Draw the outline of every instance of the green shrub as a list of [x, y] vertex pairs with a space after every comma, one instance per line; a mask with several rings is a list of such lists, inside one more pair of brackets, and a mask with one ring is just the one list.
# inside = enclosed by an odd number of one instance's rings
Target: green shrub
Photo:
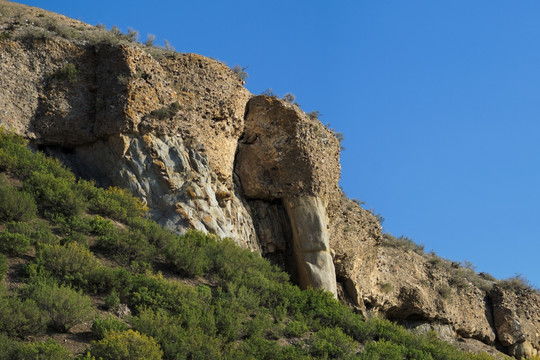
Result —
[[[154, 276], [139, 274], [131, 278], [129, 282], [130, 291], [129, 294], [123, 294], [124, 289], [119, 288], [115, 289], [120, 292], [122, 298], [128, 297], [127, 302], [131, 309], [142, 309], [147, 308], [155, 311], [162, 309], [181, 316], [185, 324], [210, 324], [209, 326], [213, 328], [213, 315], [210, 306], [210, 300], [207, 295], [188, 285], [175, 281], [164, 279], [159, 276]], [[182, 302], [177, 300], [182, 298]]]
[[14, 256], [19, 256], [27, 252], [30, 246], [30, 239], [26, 236], [22, 234], [14, 233], [5, 230], [0, 233], [0, 251], [6, 254]]
[[32, 219], [36, 216], [37, 210], [36, 204], [32, 196], [24, 192], [19, 192], [13, 187], [9, 185], [2, 175], [0, 178], [0, 219], [6, 221], [28, 221]]
[[378, 283], [378, 285], [380, 289], [383, 293], [388, 293], [392, 292], [393, 288], [393, 287], [392, 283], [386, 282], [381, 282], [383, 283]]
[[443, 299], [450, 299], [452, 295], [452, 289], [447, 285], [441, 285], [438, 290], [438, 292]]
[[352, 338], [343, 333], [341, 329], [337, 328], [323, 328], [314, 334], [311, 340], [311, 344], [310, 353], [315, 356], [325, 358], [329, 358], [333, 359], [338, 358], [348, 357], [354, 354], [355, 349], [357, 345]]
[[108, 332], [113, 331], [120, 332], [128, 329], [127, 324], [111, 316], [107, 316], [109, 317], [95, 319], [92, 325], [92, 335], [98, 340], [103, 339]]
[[26, 222], [9, 222], [6, 228], [9, 232], [14, 233], [22, 234], [28, 237], [33, 245], [46, 244], [58, 244], [59, 240], [50, 230], [43, 222], [34, 222], [30, 223]]
[[16, 33], [15, 40], [27, 41], [40, 40], [52, 39], [54, 36], [54, 34], [44, 29], [37, 27], [31, 26], [25, 28], [21, 31]]
[[392, 247], [405, 250], [410, 250], [415, 252], [419, 254], [424, 254], [424, 246], [416, 243], [411, 239], [404, 236], [396, 237], [386, 232], [383, 236], [382, 245], [385, 246]]
[[120, 296], [124, 298], [127, 298], [132, 290], [132, 284], [134, 276], [127, 269], [120, 267], [113, 267], [101, 266], [96, 271], [89, 274], [88, 285], [88, 289], [96, 293], [107, 294], [113, 290], [117, 291]]
[[34, 196], [39, 208], [46, 217], [52, 220], [56, 214], [61, 215], [68, 218], [80, 215], [85, 208], [85, 202], [83, 197], [75, 190], [75, 183], [70, 179], [56, 177], [53, 173], [34, 172], [30, 176], [24, 183], [24, 188]]
[[22, 344], [21, 342], [8, 337], [7, 335], [0, 332], [0, 359], [7, 359], [11, 360], [13, 359], [17, 359], [17, 355], [21, 353]]
[[109, 235], [115, 232], [116, 228], [110, 219], [105, 219], [98, 215], [90, 218], [89, 222], [91, 234], [100, 236]]
[[287, 323], [287, 324], [284, 330], [284, 335], [287, 337], [300, 337], [307, 333], [309, 329], [305, 323], [301, 321], [294, 320]]
[[104, 236], [99, 237], [98, 242], [99, 247], [107, 252], [111, 256], [122, 264], [127, 265], [133, 262], [144, 262], [148, 263], [152, 262], [156, 252], [155, 247], [151, 245], [145, 235], [139, 231], [130, 229], [131, 230], [119, 230]]
[[8, 40], [11, 39], [11, 35], [10, 33], [6, 31], [2, 31], [0, 34], [0, 41]]
[[137, 230], [144, 234], [150, 244], [154, 246], [158, 249], [162, 249], [166, 247], [177, 236], [169, 230], [162, 227], [162, 226], [151, 220], [140, 217], [134, 217], [129, 220], [128, 224], [133, 230]]
[[83, 322], [92, 318], [94, 310], [90, 298], [75, 290], [70, 287], [62, 285], [37, 283], [37, 284], [30, 285], [30, 289], [26, 290], [30, 293], [31, 298], [36, 301], [37, 305], [48, 314], [48, 326], [57, 331], [62, 332], [67, 332], [75, 325]]
[[71, 283], [80, 286], [86, 286], [93, 278], [101, 265], [88, 248], [76, 242], [71, 242], [64, 246], [60, 245], [53, 245], [43, 244], [37, 251], [36, 263], [66, 283]]
[[75, 65], [71, 63], [68, 63], [63, 67], [59, 69], [50, 76], [53, 79], [73, 84], [77, 82], [78, 80], [78, 71]]
[[171, 241], [165, 250], [165, 255], [167, 260], [174, 268], [177, 272], [182, 273], [188, 276], [192, 276], [203, 275], [209, 272], [214, 266], [214, 262], [208, 253], [211, 249], [216, 247], [217, 237], [206, 235], [201, 232], [194, 231], [190, 231], [184, 235], [176, 238]]
[[20, 353], [17, 355], [17, 359], [26, 360], [32, 360], [36, 359], [43, 360], [68, 360], [73, 359], [72, 355], [66, 348], [62, 346], [52, 339], [47, 339], [46, 341], [36, 342], [23, 345], [20, 349]]
[[182, 108], [179, 102], [173, 102], [167, 106], [159, 109], [154, 110], [150, 112], [149, 117], [161, 120], [169, 119], [175, 116], [181, 109]]
[[157, 360], [162, 359], [163, 353], [156, 341], [152, 338], [133, 330], [119, 332], [113, 331], [106, 333], [103, 339], [93, 343], [91, 350], [91, 354], [97, 358], [101, 357], [105, 360], [109, 359], [114, 360]]
[[84, 195], [89, 205], [89, 210], [93, 213], [103, 215], [121, 221], [127, 221], [134, 217], [143, 216], [148, 209], [141, 201], [133, 196], [126, 190], [115, 187], [109, 187], [107, 190], [95, 187], [92, 182], [84, 181], [80, 181], [79, 186], [80, 190]]
[[[310, 118], [314, 120], [318, 120], [321, 115], [319, 111], [315, 110], [307, 114]], [[353, 201], [355, 200], [354, 198]], [[358, 201], [357, 198], [356, 200]]]
[[65, 237], [61, 240], [61, 244], [64, 245], [71, 243], [77, 243], [84, 247], [88, 247], [88, 241], [87, 236], [82, 233], [74, 231], [72, 233]]
[[[371, 342], [366, 345], [364, 351], [360, 355], [360, 359], [367, 360], [406, 359], [407, 351], [402, 345], [387, 341], [381, 340], [377, 342]], [[428, 359], [426, 356], [424, 359]]]
[[0, 253], [0, 282], [3, 280], [9, 268], [8, 264], [7, 263], [7, 257]]
[[498, 281], [497, 284], [501, 287], [506, 290], [515, 291], [538, 291], [530, 282], [530, 281], [520, 274], [517, 274], [513, 277], [512, 277]]
[[42, 172], [51, 174], [55, 177], [74, 181], [75, 177], [59, 160], [46, 157], [43, 153], [39, 152], [33, 153], [27, 146], [27, 140], [21, 137], [0, 128], [0, 168], [12, 172], [22, 180], [24, 180], [34, 172]]
[[74, 233], [79, 233], [88, 235], [92, 235], [92, 230], [91, 217], [80, 217], [76, 216], [72, 217], [66, 217], [60, 214], [60, 215], [56, 214], [51, 220], [56, 226], [57, 224], [56, 232], [63, 235], [68, 236]]
[[112, 309], [116, 309], [120, 303], [120, 298], [117, 292], [113, 289], [111, 292], [105, 299], [104, 306], [105, 304], [106, 309], [110, 310]]
[[46, 314], [44, 314], [33, 300], [21, 300], [16, 297], [10, 297], [3, 295], [5, 296], [0, 296], [0, 333], [5, 333], [11, 336], [17, 336], [21, 338], [24, 338], [30, 335], [35, 335], [43, 333], [46, 327], [47, 319]]
[[219, 337], [215, 337], [215, 331], [205, 330], [197, 326], [186, 326], [185, 321], [179, 316], [172, 316], [162, 311], [155, 313], [153, 311], [145, 310], [140, 313], [139, 316], [133, 319], [133, 324], [134, 328], [151, 336], [160, 344], [166, 359], [216, 359], [221, 358], [223, 344]]

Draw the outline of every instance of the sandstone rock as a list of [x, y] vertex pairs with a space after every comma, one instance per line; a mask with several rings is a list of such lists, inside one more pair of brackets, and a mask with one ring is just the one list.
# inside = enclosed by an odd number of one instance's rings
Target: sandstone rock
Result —
[[[248, 104], [244, 133], [239, 145], [235, 169], [244, 193], [249, 199], [269, 202], [280, 200], [287, 213], [293, 237], [282, 241], [291, 245], [296, 261], [296, 267], [299, 284], [303, 287], [325, 288], [336, 296], [337, 292], [334, 267], [330, 253], [326, 205], [335, 199], [338, 192], [339, 172], [334, 170], [339, 168], [339, 146], [331, 131], [322, 126], [318, 120], [309, 117], [295, 106], [282, 100], [267, 96], [256, 96], [251, 99]], [[258, 237], [265, 238], [269, 228], [258, 226], [259, 231], [265, 229]], [[279, 213], [280, 202], [277, 202], [277, 209], [270, 212], [275, 214]], [[286, 229], [287, 225], [282, 224], [277, 228]]]
[[497, 338], [503, 346], [510, 347], [510, 352], [516, 352], [529, 351], [529, 345], [535, 351], [540, 349], [540, 308], [540, 294], [531, 290], [508, 291], [499, 286], [495, 286], [489, 294], [493, 307], [494, 321], [497, 334]]
[[537, 352], [528, 341], [522, 341], [524, 342], [519, 342], [512, 345], [509, 350], [509, 354], [514, 357], [518, 359], [523, 359], [530, 358], [536, 355], [538, 353]]
[[339, 144], [332, 132], [324, 127], [318, 120], [310, 118], [295, 106], [282, 100], [267, 96], [255, 96], [248, 102], [244, 133], [240, 142], [236, 162], [236, 170], [245, 195], [251, 199], [271, 200], [294, 196], [315, 195], [327, 202], [339, 199], [338, 185], [339, 179]]
[[222, 237], [230, 237], [246, 248], [259, 250], [259, 246], [251, 218], [244, 202], [232, 190], [228, 200], [219, 199], [218, 191], [226, 186], [220, 182], [212, 171], [205, 154], [187, 146], [180, 136], [164, 136], [158, 137], [150, 133], [143, 136], [112, 136], [106, 141], [99, 141], [90, 145], [77, 147], [74, 152], [66, 156], [58, 153], [52, 154], [62, 158], [82, 176], [94, 178], [102, 184], [120, 186], [129, 189], [149, 206], [151, 216], [159, 223], [181, 234], [191, 228], [217, 234]]
[[329, 245], [327, 218], [325, 208], [320, 198], [311, 196], [304, 197], [284, 198], [283, 202], [291, 223], [293, 232], [293, 245], [297, 266], [300, 286], [304, 288], [311, 287], [324, 289], [337, 296], [336, 278]]

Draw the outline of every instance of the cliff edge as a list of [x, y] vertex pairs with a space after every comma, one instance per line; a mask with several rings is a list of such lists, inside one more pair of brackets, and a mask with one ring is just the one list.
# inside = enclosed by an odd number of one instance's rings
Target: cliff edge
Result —
[[379, 314], [421, 331], [435, 330], [440, 337], [469, 349], [508, 354], [519, 358], [534, 356], [540, 348], [540, 294], [528, 289], [504, 289], [492, 278], [474, 275], [464, 266], [398, 246], [383, 235], [376, 217], [345, 196], [339, 188], [339, 142], [332, 131], [294, 104], [271, 96], [254, 96], [246, 89], [241, 75], [222, 63], [196, 54], [182, 54], [137, 43], [127, 35], [92, 26], [45, 11], [5, 1], [0, 1], [0, 125], [30, 139], [32, 146], [62, 160], [80, 177], [92, 179], [101, 185], [127, 188], [148, 205], [151, 217], [164, 226], [179, 233], [195, 229], [234, 239], [239, 245], [260, 253], [286, 269], [301, 287], [323, 288], [368, 316]]

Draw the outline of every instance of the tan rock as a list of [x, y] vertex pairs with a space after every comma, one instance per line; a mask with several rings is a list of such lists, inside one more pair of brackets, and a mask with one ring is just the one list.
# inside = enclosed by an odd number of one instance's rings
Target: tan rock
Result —
[[330, 251], [328, 232], [327, 219], [325, 207], [320, 198], [311, 196], [288, 198], [283, 199], [284, 206], [289, 216], [292, 228], [293, 236], [293, 246], [299, 277], [299, 283], [302, 288], [312, 287], [326, 290], [337, 296], [336, 280], [334, 267]]
[[[519, 289], [515, 291], [506, 290], [499, 286], [494, 286], [489, 295], [493, 307], [494, 321], [497, 334], [497, 338], [503, 346], [511, 347], [512, 351], [525, 351], [529, 345], [536, 350], [540, 350], [540, 294], [531, 290]], [[522, 342], [525, 345], [513, 346]]]

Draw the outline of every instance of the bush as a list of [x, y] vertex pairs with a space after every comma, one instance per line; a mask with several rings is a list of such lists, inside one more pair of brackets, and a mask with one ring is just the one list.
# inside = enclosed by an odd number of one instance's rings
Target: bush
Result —
[[148, 263], [152, 261], [156, 253], [156, 249], [148, 241], [145, 235], [139, 231], [131, 229], [127, 231], [123, 230], [119, 230], [113, 233], [99, 237], [98, 244], [100, 248], [108, 252], [108, 254], [121, 263], [127, 265], [133, 262], [144, 262]]
[[8, 40], [11, 39], [11, 35], [10, 33], [6, 31], [2, 31], [0, 34], [0, 41]]
[[93, 336], [98, 340], [100, 340], [104, 338], [108, 332], [113, 331], [119, 332], [127, 330], [127, 324], [111, 316], [104, 318], [99, 318], [93, 321], [91, 332]]
[[176, 235], [169, 230], [163, 228], [162, 226], [151, 220], [140, 217], [131, 218], [128, 224], [133, 230], [137, 230], [145, 235], [149, 243], [154, 246], [158, 249], [162, 249], [166, 247], [169, 243], [175, 239]]
[[311, 341], [310, 353], [315, 356], [325, 358], [332, 358], [330, 359], [348, 357], [354, 354], [354, 351], [357, 345], [352, 338], [343, 333], [341, 329], [337, 328], [325, 328], [315, 333]]
[[294, 320], [287, 323], [287, 324], [284, 330], [284, 335], [287, 337], [300, 337], [302, 336], [309, 331], [308, 327], [305, 323], [301, 321]]
[[20, 353], [17, 355], [17, 359], [26, 360], [32, 360], [36, 359], [43, 360], [69, 360], [73, 358], [70, 352], [65, 348], [52, 339], [48, 339], [45, 341], [37, 342], [26, 344], [20, 348]]
[[367, 344], [364, 350], [360, 355], [360, 359], [365, 360], [373, 360], [398, 359], [402, 359], [409, 358], [406, 355], [406, 349], [402, 345], [391, 342], [381, 340], [377, 342], [371, 342]]
[[422, 255], [424, 252], [424, 246], [417, 244], [411, 239], [404, 236], [396, 237], [386, 232], [383, 236], [382, 245], [385, 246], [392, 247], [405, 250], [410, 250]]
[[94, 310], [90, 298], [67, 286], [52, 284], [37, 283], [30, 286], [29, 292], [31, 297], [43, 311], [47, 313], [49, 318], [48, 325], [53, 329], [60, 332], [67, 332], [75, 325], [90, 319], [93, 315]]
[[7, 230], [12, 233], [16, 233], [24, 235], [28, 237], [33, 245], [48, 244], [58, 244], [59, 240], [50, 230], [44, 223], [40, 222], [35, 223], [19, 222], [11, 222], [7, 224]]
[[74, 181], [75, 177], [59, 160], [47, 157], [42, 153], [38, 152], [34, 153], [27, 147], [27, 140], [12, 133], [8, 132], [0, 127], [0, 168], [12, 172], [22, 180], [26, 179], [34, 172], [42, 172], [50, 174], [54, 177]]
[[216, 237], [195, 231], [189, 231], [184, 235], [177, 237], [171, 241], [165, 250], [165, 255], [168, 262], [173, 265], [175, 270], [188, 276], [192, 276], [203, 275], [209, 272], [212, 268], [214, 264], [212, 259], [207, 252], [212, 248], [215, 247], [215, 243], [218, 241]]
[[157, 109], [150, 112], [149, 116], [156, 119], [161, 120], [169, 119], [175, 116], [181, 108], [181, 106], [179, 102], [173, 102], [168, 106]]
[[78, 71], [74, 64], [70, 63], [67, 64], [49, 76], [52, 78], [61, 81], [73, 84], [77, 82], [78, 80]]
[[40, 334], [45, 331], [47, 320], [46, 314], [44, 314], [33, 300], [21, 300], [15, 297], [9, 297], [5, 296], [0, 296], [0, 333], [4, 333], [22, 338], [32, 335]]
[[30, 246], [30, 239], [26, 236], [22, 234], [14, 233], [5, 230], [0, 233], [0, 251], [6, 254], [14, 256], [19, 256], [27, 252]]
[[72, 283], [79, 286], [86, 286], [93, 276], [98, 270], [101, 264], [85, 246], [75, 242], [71, 242], [64, 246], [60, 245], [52, 245], [44, 244], [38, 249], [36, 263], [63, 281], [68, 283]]
[[120, 302], [120, 299], [118, 293], [113, 289], [109, 295], [105, 298], [105, 306], [108, 310], [115, 309], [119, 306]]
[[8, 264], [7, 263], [7, 257], [0, 253], [0, 282], [3, 280], [9, 268]]
[[34, 196], [39, 208], [46, 218], [53, 219], [57, 214], [68, 218], [80, 215], [85, 208], [85, 202], [83, 197], [75, 190], [75, 183], [71, 179], [59, 178], [51, 173], [35, 172], [24, 182], [24, 188]]
[[286, 102], [290, 104], [294, 103], [295, 99], [295, 97], [294, 95], [290, 93], [286, 93], [283, 97], [282, 99]]
[[538, 291], [530, 282], [530, 281], [520, 274], [514, 275], [516, 276], [501, 280], [496, 283], [501, 287], [506, 290], [513, 291]]
[[178, 316], [171, 316], [163, 312], [156, 313], [147, 310], [142, 312], [138, 317], [133, 319], [134, 328], [144, 332], [155, 339], [161, 345], [165, 359], [217, 359], [222, 358], [221, 349], [224, 345], [216, 335], [214, 331], [204, 330], [199, 327], [193, 326], [186, 326], [183, 320]]
[[89, 222], [91, 234], [100, 236], [113, 234], [116, 228], [110, 219], [104, 219], [104, 218], [98, 215], [94, 217], [90, 218]]
[[89, 203], [89, 211], [96, 214], [100, 214], [121, 221], [127, 221], [134, 217], [143, 216], [148, 209], [141, 201], [133, 196], [126, 190], [115, 187], [109, 187], [107, 190], [95, 187], [92, 182], [84, 181], [79, 181], [79, 187]]
[[37, 210], [36, 204], [32, 196], [24, 192], [20, 192], [8, 184], [3, 175], [0, 179], [0, 219], [6, 221], [28, 221], [32, 219], [36, 216]]
[[233, 65], [235, 66], [231, 69], [233, 73], [239, 80], [244, 81], [249, 77], [248, 73], [246, 71], [247, 67], [242, 67], [238, 65]]
[[91, 348], [91, 354], [97, 358], [120, 360], [157, 360], [162, 359], [163, 353], [154, 339], [138, 332], [130, 330], [120, 332], [112, 331], [107, 333], [102, 340], [94, 343]]

